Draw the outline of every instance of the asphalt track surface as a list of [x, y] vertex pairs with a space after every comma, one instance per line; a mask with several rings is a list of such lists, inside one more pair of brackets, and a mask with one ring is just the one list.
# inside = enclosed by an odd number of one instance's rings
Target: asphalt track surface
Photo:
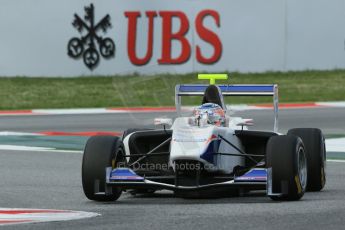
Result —
[[[0, 117], [0, 124], [1, 130], [6, 131], [32, 132], [47, 131], [79, 132], [86, 131], [122, 131], [128, 128], [144, 128], [153, 127], [153, 119], [156, 117], [176, 117], [175, 113], [125, 113], [119, 114], [63, 115], [7, 116]], [[285, 109], [279, 111], [279, 131], [285, 133], [288, 129], [296, 127], [316, 127], [322, 129], [325, 134], [345, 134], [345, 108], [319, 108], [317, 109]], [[253, 118], [255, 126], [251, 129], [264, 130], [273, 130], [273, 114], [272, 110], [261, 110], [257, 111], [248, 111], [236, 112], [233, 116], [240, 116], [244, 118]]]
[[[150, 195], [142, 196], [133, 196], [126, 193], [116, 202], [110, 203], [98, 203], [87, 200], [83, 194], [81, 184], [81, 162], [82, 154], [72, 153], [0, 151], [0, 173], [1, 177], [0, 207], [17, 208], [33, 208], [66, 209], [101, 213], [100, 217], [73, 221], [4, 226], [3, 229], [180, 229], [318, 229], [344, 229], [345, 221], [345, 163], [327, 162], [327, 183], [325, 189], [318, 193], [307, 193], [300, 202], [273, 202], [262, 193], [254, 194], [243, 197], [236, 197], [213, 199], [186, 199], [176, 198], [170, 193], [165, 191]], [[112, 114], [106, 115], [37, 116], [7, 117], [0, 117], [0, 126], [3, 130], [32, 132], [37, 131], [55, 130], [64, 131], [85, 131], [98, 130], [121, 131], [128, 127], [134, 127], [141, 122], [145, 128], [151, 126], [153, 117], [172, 114]], [[290, 127], [319, 127], [327, 134], [345, 134], [345, 127], [344, 123], [345, 113], [344, 109], [310, 109], [306, 110], [285, 110], [280, 113], [280, 131], [284, 132]], [[263, 129], [272, 124], [272, 117], [268, 111], [245, 111], [246, 117], [254, 117], [257, 129]]]

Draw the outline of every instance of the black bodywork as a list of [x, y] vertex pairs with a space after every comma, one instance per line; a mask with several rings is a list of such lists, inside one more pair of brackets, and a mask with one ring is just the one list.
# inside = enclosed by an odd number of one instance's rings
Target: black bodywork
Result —
[[[169, 165], [170, 140], [172, 136], [172, 130], [143, 130], [132, 133], [129, 137], [128, 143], [130, 154], [125, 156], [129, 159], [127, 167], [131, 168], [136, 174], [152, 181], [160, 183], [164, 183], [178, 186], [195, 187], [201, 187], [205, 185], [220, 183], [232, 180], [237, 176], [241, 176], [253, 168], [258, 167], [265, 168], [265, 162], [266, 146], [270, 137], [278, 135], [275, 132], [271, 132], [240, 130], [236, 130], [235, 134], [241, 141], [244, 147], [245, 151], [237, 155], [245, 158], [245, 166], [238, 166], [234, 167], [233, 172], [229, 174], [225, 174], [214, 172], [209, 172], [204, 169], [202, 163], [195, 161], [176, 161], [175, 165], [185, 164], [194, 165], [194, 170], [173, 170]], [[240, 186], [256, 189], [266, 189], [266, 184], [261, 183], [261, 187], [254, 183], [244, 183]], [[152, 188], [152, 185], [139, 184], [132, 183], [125, 188]], [[166, 166], [157, 169], [156, 165], [162, 165]], [[213, 153], [216, 154], [222, 154], [226, 155], [226, 153]]]

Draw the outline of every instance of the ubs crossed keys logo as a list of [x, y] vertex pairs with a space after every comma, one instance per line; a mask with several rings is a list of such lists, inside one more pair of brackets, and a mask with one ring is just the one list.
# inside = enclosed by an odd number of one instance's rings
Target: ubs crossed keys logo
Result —
[[[115, 45], [112, 39], [108, 37], [104, 38], [97, 35], [97, 31], [101, 30], [105, 33], [111, 26], [109, 13], [95, 25], [94, 14], [94, 7], [92, 3], [89, 7], [85, 7], [85, 15], [84, 20], [80, 18], [77, 14], [74, 14], [74, 20], [72, 24], [79, 32], [81, 35], [84, 30], [86, 30], [87, 34], [79, 38], [78, 37], [74, 37], [69, 41], [68, 46], [68, 55], [73, 58], [77, 59], [83, 56], [83, 60], [85, 65], [91, 70], [95, 68], [99, 63], [100, 57], [99, 53], [106, 59], [113, 57], [115, 53]], [[99, 51], [96, 46], [97, 41]]]

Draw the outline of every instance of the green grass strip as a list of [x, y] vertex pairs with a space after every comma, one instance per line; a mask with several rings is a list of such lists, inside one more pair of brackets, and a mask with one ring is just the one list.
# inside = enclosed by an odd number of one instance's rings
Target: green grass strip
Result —
[[[105, 76], [62, 78], [63, 77], [45, 78], [41, 77], [33, 78], [20, 77], [8, 78], [4, 77], [0, 78], [0, 110], [30, 109], [45, 108], [79, 108], [153, 106], [174, 106], [174, 90], [176, 84], [197, 83], [203, 83], [208, 84], [208, 80], [197, 80], [197, 73], [175, 75], [171, 74], [160, 74], [152, 76], [131, 75], [129, 76]], [[216, 81], [219, 84], [225, 83], [230, 84], [270, 84], [274, 83], [279, 85], [279, 96], [280, 102], [302, 102], [325, 101], [345, 101], [345, 70], [335, 70], [333, 71], [314, 71], [292, 72], [280, 73], [282, 72], [272, 72], [256, 74], [251, 74], [229, 73], [229, 79]], [[251, 97], [233, 97], [227, 99], [226, 103], [264, 103], [271, 102], [271, 98]], [[184, 102], [190, 104], [200, 104], [200, 98], [192, 98]]]

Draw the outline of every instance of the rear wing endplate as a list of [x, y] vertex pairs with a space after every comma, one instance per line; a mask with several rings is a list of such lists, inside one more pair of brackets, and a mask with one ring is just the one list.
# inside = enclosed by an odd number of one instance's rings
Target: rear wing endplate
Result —
[[[278, 85], [274, 84], [254, 84], [252, 85], [217, 85], [219, 88], [223, 96], [269, 96], [273, 97], [274, 113], [274, 132], [278, 132]], [[180, 116], [181, 112], [181, 102], [182, 96], [203, 96], [206, 89], [209, 85], [199, 84], [186, 84], [184, 85], [176, 85], [175, 92], [175, 103], [178, 116]]]

